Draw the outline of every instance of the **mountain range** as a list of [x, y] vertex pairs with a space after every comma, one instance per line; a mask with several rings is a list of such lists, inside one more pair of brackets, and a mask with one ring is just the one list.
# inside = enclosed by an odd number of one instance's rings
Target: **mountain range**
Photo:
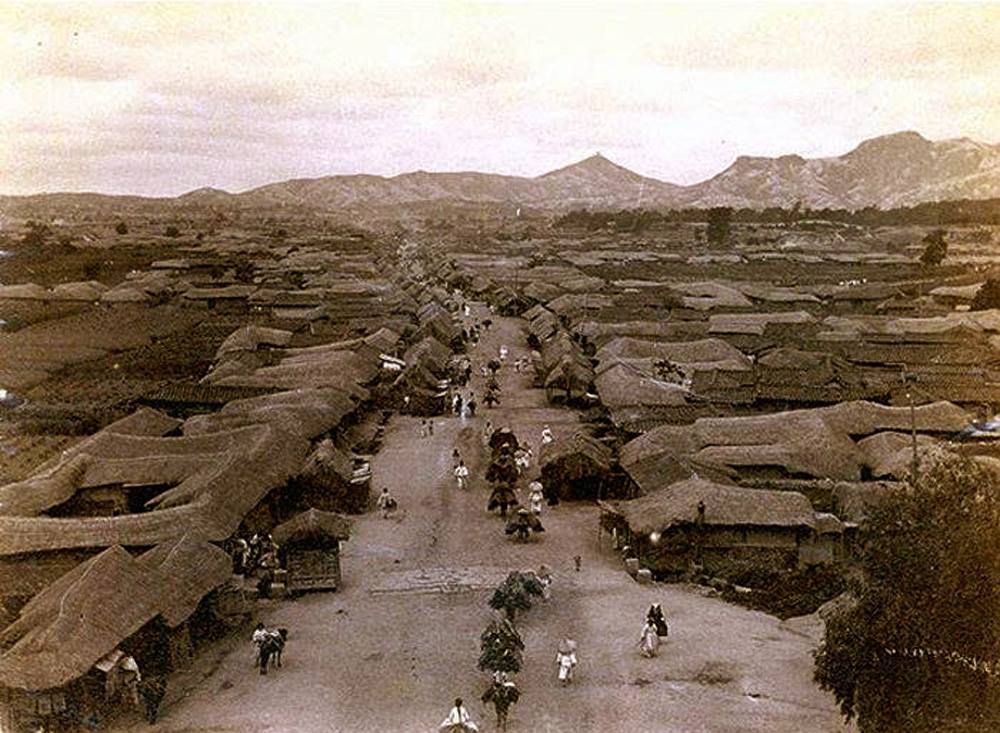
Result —
[[1000, 197], [1000, 145], [980, 143], [966, 138], [931, 141], [910, 130], [866, 140], [848, 153], [835, 157], [807, 159], [795, 154], [775, 158], [740, 156], [727, 168], [710, 179], [686, 187], [646, 177], [618, 165], [598, 153], [577, 163], [533, 178], [471, 172], [435, 173], [420, 171], [389, 177], [359, 174], [282, 181], [235, 194], [213, 188], [201, 188], [169, 200], [127, 196], [106, 197], [100, 194], [42, 194], [24, 197], [0, 197], [0, 207], [34, 202], [68, 206], [119, 205], [126, 209], [151, 203], [214, 209], [291, 207], [329, 211], [440, 203], [507, 204], [545, 209], [668, 208], [728, 206], [758, 209], [799, 204], [813, 208], [891, 208], [933, 201]]

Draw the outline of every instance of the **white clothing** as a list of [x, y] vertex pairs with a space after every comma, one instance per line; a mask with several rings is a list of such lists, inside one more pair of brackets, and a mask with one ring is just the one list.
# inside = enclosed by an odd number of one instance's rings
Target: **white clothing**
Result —
[[541, 490], [532, 490], [529, 497], [531, 509], [536, 515], [541, 513], [542, 509], [542, 503], [544, 496]]
[[454, 726], [459, 726], [468, 731], [478, 731], [478, 726], [472, 722], [471, 717], [463, 705], [462, 707], [453, 707], [448, 716], [441, 724], [438, 729], [445, 729]]
[[574, 652], [566, 653], [558, 652], [556, 660], [559, 665], [558, 678], [561, 681], [572, 679], [572, 671], [577, 662]]
[[269, 633], [267, 629], [263, 628], [254, 630], [252, 637], [252, 643], [259, 645], [263, 643], [269, 637]]
[[550, 443], [554, 441], [554, 436], [549, 428], [544, 428], [541, 434], [541, 440], [543, 444]]
[[384, 510], [390, 508], [391, 503], [394, 501], [389, 493], [383, 493], [378, 496], [377, 505], [378, 507]]
[[499, 358], [502, 362], [507, 358], [508, 350], [506, 346], [500, 346], [499, 351]]
[[456, 478], [459, 490], [464, 488], [469, 474], [469, 470], [467, 466], [463, 465], [459, 465], [454, 470], [454, 474]]

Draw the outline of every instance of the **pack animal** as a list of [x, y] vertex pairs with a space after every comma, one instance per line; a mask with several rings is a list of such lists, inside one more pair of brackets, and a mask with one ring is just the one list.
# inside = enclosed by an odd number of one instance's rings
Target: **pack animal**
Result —
[[271, 632], [267, 636], [260, 644], [259, 651], [259, 667], [261, 675], [266, 675], [269, 664], [274, 667], [280, 668], [282, 652], [286, 643], [288, 632], [286, 628], [279, 628], [276, 633]]

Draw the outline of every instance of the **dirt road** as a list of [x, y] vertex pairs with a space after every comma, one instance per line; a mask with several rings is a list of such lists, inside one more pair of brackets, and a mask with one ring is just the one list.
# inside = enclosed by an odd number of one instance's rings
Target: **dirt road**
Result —
[[[377, 513], [360, 518], [343, 555], [344, 589], [334, 594], [317, 594], [286, 602], [264, 602], [263, 621], [290, 629], [284, 668], [263, 678], [252, 668], [250, 642], [221, 644], [197, 660], [195, 669], [174, 681], [156, 730], [172, 733], [206, 732], [433, 731], [445, 716], [454, 697], [462, 696], [482, 730], [493, 729], [492, 717], [478, 700], [487, 678], [476, 669], [480, 633], [492, 615], [486, 603], [492, 588], [511, 570], [548, 565], [555, 569], [551, 600], [528, 611], [518, 623], [526, 644], [525, 667], [517, 679], [524, 695], [509, 719], [511, 731], [612, 731], [822, 733], [844, 730], [832, 699], [811, 683], [813, 640], [770, 617], [707, 597], [698, 589], [674, 585], [639, 586], [626, 575], [616, 554], [606, 545], [598, 548], [596, 507], [561, 504], [542, 513], [546, 531], [536, 543], [512, 544], [503, 533], [501, 520], [487, 513], [481, 436], [485, 420], [510, 427], [536, 449], [542, 424], [548, 423], [557, 437], [570, 433], [578, 418], [572, 410], [550, 408], [527, 374], [516, 373], [510, 362], [527, 352], [521, 319], [496, 318], [472, 354], [477, 369], [505, 343], [511, 352], [501, 374], [503, 404], [492, 410], [480, 409], [475, 419], [438, 418], [433, 437], [421, 438], [419, 419], [396, 417], [389, 424], [384, 447], [373, 463], [375, 489], [387, 485], [402, 505], [397, 517], [384, 521]], [[640, 658], [636, 647], [646, 609], [653, 600], [662, 603], [672, 631], [658, 659]], [[555, 680], [555, 650], [560, 638], [569, 635], [579, 642], [577, 678], [572, 686], [560, 689]], [[451, 453], [456, 445], [472, 471], [471, 489], [460, 493], [453, 484]], [[464, 392], [475, 391], [479, 402], [484, 391], [479, 377]], [[582, 556], [582, 571], [574, 571], [573, 556]], [[154, 730], [135, 723], [131, 730]]]

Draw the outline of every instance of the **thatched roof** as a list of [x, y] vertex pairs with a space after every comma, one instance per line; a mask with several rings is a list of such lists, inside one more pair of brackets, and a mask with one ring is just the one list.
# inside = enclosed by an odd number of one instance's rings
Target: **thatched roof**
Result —
[[[862, 456], [862, 462], [869, 470], [874, 478], [906, 478], [912, 470], [913, 448], [913, 440], [912, 435], [900, 432], [880, 432], [863, 439], [857, 444]], [[936, 440], [925, 435], [917, 435], [918, 454], [937, 444]]]
[[689, 342], [657, 342], [637, 339], [629, 337], [620, 337], [609, 342], [598, 350], [597, 358], [602, 361], [616, 359], [644, 359], [649, 358], [666, 360], [683, 365], [690, 369], [703, 370], [713, 369], [738, 371], [751, 369], [752, 365], [749, 359], [740, 351], [726, 341], [712, 338]]
[[70, 453], [36, 481], [75, 481], [82, 463], [95, 465], [113, 459], [120, 461], [116, 466], [122, 470], [117, 477], [127, 483], [128, 472], [141, 469], [143, 481], [151, 480], [149, 465], [175, 467], [184, 463], [162, 458], [169, 455], [208, 456], [212, 460], [190, 462], [193, 472], [149, 502], [150, 512], [109, 517], [65, 518], [0, 516], [0, 554], [6, 555], [74, 548], [101, 548], [118, 544], [131, 547], [151, 546], [186, 534], [218, 542], [229, 537], [245, 516], [273, 489], [283, 485], [301, 469], [310, 444], [300, 433], [282, 430], [276, 423], [268, 422], [212, 434], [177, 438], [151, 438], [100, 433], [83, 450]]
[[598, 394], [603, 404], [610, 409], [632, 406], [670, 405], [675, 406], [687, 404], [692, 397], [690, 390], [681, 385], [660, 380], [631, 364], [619, 362], [598, 370], [598, 375], [594, 380]]
[[692, 478], [631, 501], [621, 502], [615, 505], [633, 532], [644, 534], [666, 530], [676, 526], [691, 525], [697, 523], [699, 501], [704, 504], [704, 525], [709, 526], [730, 526], [735, 527], [758, 526], [766, 527], [811, 528], [815, 525], [814, 512], [808, 498], [796, 492], [756, 490], [710, 482], [703, 479]]
[[671, 288], [682, 295], [682, 302], [685, 307], [700, 310], [708, 310], [718, 308], [749, 309], [754, 304], [737, 289], [715, 282], [700, 282], [696, 283], [674, 283]]
[[806, 312], [800, 311], [787, 312], [723, 314], [713, 315], [709, 317], [709, 334], [732, 334], [763, 335], [769, 326], [794, 327], [810, 326], [816, 323], [815, 317]]
[[159, 614], [171, 627], [180, 624], [191, 614], [205, 595], [228, 580], [231, 573], [231, 562], [226, 553], [210, 544], [187, 538], [178, 538], [135, 558], [119, 546], [114, 546], [76, 567], [33, 598], [21, 611], [17, 620], [0, 633], [0, 646], [8, 647], [0, 657], [0, 686], [35, 691], [60, 687], [87, 673], [95, 663]]
[[539, 455], [539, 466], [544, 469], [555, 464], [565, 464], [573, 461], [589, 463], [588, 471], [597, 470], [603, 472], [609, 471], [613, 455], [611, 450], [605, 445], [596, 439], [583, 433], [578, 432], [542, 445]]
[[337, 389], [327, 388], [323, 389], [302, 389], [282, 392], [228, 402], [219, 412], [195, 416], [185, 421], [183, 429], [185, 435], [201, 435], [266, 423], [280, 424], [284, 429], [305, 439], [312, 439], [337, 427], [345, 417], [356, 409], [356, 402], [350, 393]]
[[242, 351], [254, 351], [263, 346], [278, 348], [288, 346], [292, 337], [292, 332], [283, 330], [268, 328], [252, 325], [247, 325], [236, 330], [225, 339], [216, 352], [216, 359], [228, 353]]
[[272, 536], [275, 541], [281, 545], [318, 539], [335, 539], [343, 542], [349, 539], [353, 523], [351, 519], [343, 515], [312, 508], [304, 512], [298, 514], [273, 529]]

